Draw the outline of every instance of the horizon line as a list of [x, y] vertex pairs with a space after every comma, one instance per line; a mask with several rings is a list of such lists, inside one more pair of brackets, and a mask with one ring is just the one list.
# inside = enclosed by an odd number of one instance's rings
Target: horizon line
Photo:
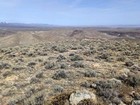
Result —
[[119, 27], [117, 26], [121, 27], [125, 26], [129, 27], [133, 26], [133, 27], [137, 26], [140, 27], [140, 24], [112, 24], [108, 25], [110, 24], [106, 25], [61, 25], [59, 24], [60, 25], [56, 24], [40, 23], [33, 23], [19, 22], [0, 22], [0, 24], [18, 24], [31, 25], [43, 25], [54, 26], [58, 27], [56, 26], [61, 27]]

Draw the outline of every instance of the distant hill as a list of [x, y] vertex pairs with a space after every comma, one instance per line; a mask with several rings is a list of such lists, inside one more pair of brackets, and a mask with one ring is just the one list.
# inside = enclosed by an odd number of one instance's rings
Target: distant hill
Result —
[[37, 30], [32, 31], [28, 30], [30, 31], [23, 30], [25, 31], [16, 31], [5, 29], [7, 30], [0, 30], [0, 48], [3, 47], [9, 47], [21, 45], [27, 45], [43, 42], [50, 42], [63, 41], [70, 40], [81, 39], [79, 40], [84, 39], [101, 38], [109, 38], [113, 36], [102, 34], [104, 33], [97, 32], [96, 30], [90, 29], [64, 29], [66, 28], [62, 29], [58, 28], [59, 29], [55, 28], [57, 29], [53, 29], [45, 31], [35, 31]]
[[45, 42], [50, 42], [63, 41], [79, 39], [79, 40], [86, 39], [91, 39], [98, 38], [96, 39], [106, 38], [104, 39], [110, 38], [112, 39], [121, 38], [140, 39], [140, 28], [125, 28], [127, 29], [122, 28], [118, 29], [119, 28], [88, 28], [64, 27], [59, 27], [59, 28], [54, 26], [45, 24], [45, 25], [34, 24], [30, 24], [12, 23], [0, 23], [0, 48], [3, 47], [9, 47], [23, 45], [28, 45]]

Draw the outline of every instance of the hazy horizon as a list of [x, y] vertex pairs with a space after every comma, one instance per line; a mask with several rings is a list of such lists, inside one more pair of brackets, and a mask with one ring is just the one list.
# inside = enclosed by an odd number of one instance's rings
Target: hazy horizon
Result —
[[0, 18], [0, 22], [15, 23], [37, 24], [48, 24], [52, 25], [69, 26], [101, 26], [122, 25], [140, 25], [140, 14], [140, 1], [138, 0], [107, 0], [109, 1], [101, 0], [96, 1], [94, 0], [88, 0], [90, 1], [84, 0], [56, 0], [7, 0], [0, 0], [1, 14]]
[[31, 26], [29, 25], [34, 26], [38, 25], [43, 26], [50, 26], [54, 27], [52, 26], [57, 27], [57, 26], [60, 27], [140, 27], [140, 24], [126, 24], [128, 25], [122, 24], [120, 24], [116, 25], [118, 24], [110, 25], [60, 25], [54, 24], [40, 23], [28, 23], [14, 22], [0, 22], [0, 24], [4, 24], [7, 25], [5, 24], [9, 25], [7, 24], [11, 25], [9, 24], [13, 25], [16, 24], [14, 25], [19, 25], [23, 26], [21, 25], [29, 26], [27, 25]]

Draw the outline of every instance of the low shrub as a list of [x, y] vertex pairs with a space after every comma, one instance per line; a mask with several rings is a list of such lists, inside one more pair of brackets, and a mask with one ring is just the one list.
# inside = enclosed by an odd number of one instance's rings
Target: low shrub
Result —
[[33, 76], [33, 78], [32, 76], [29, 81], [32, 85], [32, 82], [34, 84], [40, 82], [39, 78], [37, 78]]
[[130, 61], [126, 62], [125, 61], [125, 66], [130, 67], [134, 65], [134, 63]]
[[89, 70], [85, 71], [84, 75], [86, 76], [84, 77], [96, 77], [96, 71], [92, 70]]
[[65, 63], [61, 63], [63, 64], [60, 64], [60, 69], [67, 69], [68, 67], [69, 66]]
[[19, 71], [25, 69], [25, 67], [19, 66], [18, 65], [14, 67], [11, 69], [14, 71]]
[[133, 87], [140, 86], [140, 74], [129, 74], [127, 79], [125, 81], [127, 84]]
[[64, 71], [57, 71], [53, 76], [52, 78], [58, 80], [62, 79], [63, 77], [63, 79], [68, 78], [68, 76], [66, 72]]
[[63, 46], [52, 46], [52, 50], [60, 52], [60, 53], [67, 52], [67, 48]]
[[29, 62], [27, 65], [27, 66], [32, 67], [34, 67], [36, 64], [36, 62]]
[[63, 87], [59, 85], [55, 85], [53, 88], [53, 89], [55, 93], [58, 92], [60, 93], [63, 92], [64, 88]]
[[53, 62], [47, 62], [45, 65], [45, 69], [55, 69], [53, 68], [57, 65]]
[[0, 69], [8, 69], [12, 66], [9, 64], [4, 62], [0, 62]]
[[5, 77], [9, 76], [14, 73], [10, 72], [12, 71], [6, 71], [2, 73], [2, 76]]
[[74, 55], [70, 57], [71, 62], [72, 61], [77, 61], [82, 60], [84, 59], [80, 56], [78, 55]]
[[37, 71], [39, 72], [36, 72], [34, 76], [37, 78], [42, 78], [43, 76], [43, 72], [41, 71]]
[[74, 62], [72, 65], [73, 67], [78, 68], [84, 68], [86, 66], [81, 62]]
[[66, 59], [63, 55], [59, 55], [57, 58], [57, 61], [61, 61]]

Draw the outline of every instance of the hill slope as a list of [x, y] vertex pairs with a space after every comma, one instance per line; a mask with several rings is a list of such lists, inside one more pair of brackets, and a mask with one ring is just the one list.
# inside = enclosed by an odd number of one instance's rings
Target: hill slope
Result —
[[80, 30], [70, 29], [52, 29], [54, 30], [42, 31], [18, 31], [11, 33], [13, 32], [9, 33], [11, 32], [4, 34], [6, 35], [0, 34], [0, 47], [8, 47], [22, 45], [26, 45], [38, 43], [44, 42], [59, 41], [75, 39], [83, 39], [88, 38], [86, 39], [93, 38], [109, 38], [113, 36], [106, 35], [103, 33], [97, 32], [96, 30], [78, 29]]

